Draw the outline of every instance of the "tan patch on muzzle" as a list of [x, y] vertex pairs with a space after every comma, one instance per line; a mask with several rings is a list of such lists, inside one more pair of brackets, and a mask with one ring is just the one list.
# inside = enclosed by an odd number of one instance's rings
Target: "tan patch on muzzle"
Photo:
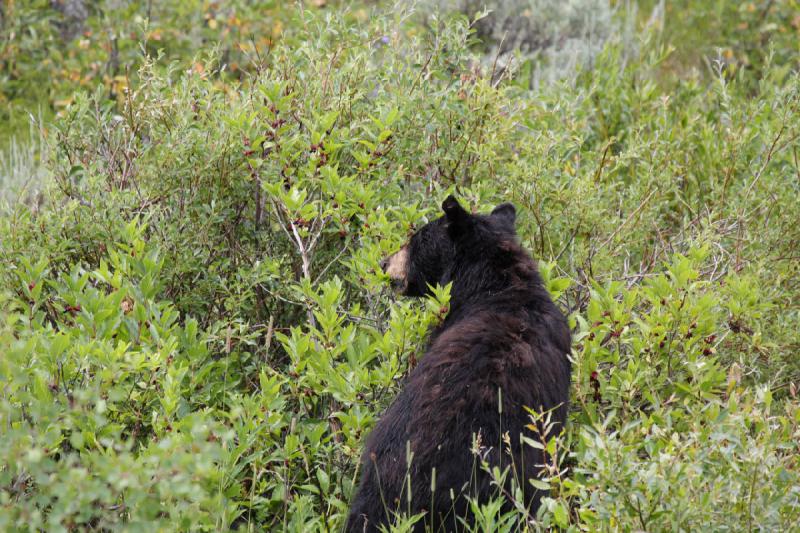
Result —
[[407, 274], [409, 254], [407, 246], [403, 246], [399, 251], [385, 259], [382, 263], [382, 269], [387, 274], [394, 284], [403, 287], [405, 286], [407, 279]]

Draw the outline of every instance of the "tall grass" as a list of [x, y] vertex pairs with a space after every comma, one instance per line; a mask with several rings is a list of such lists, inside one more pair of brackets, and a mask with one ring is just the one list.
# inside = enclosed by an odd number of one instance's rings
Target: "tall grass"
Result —
[[6, 210], [16, 203], [22, 201], [35, 201], [37, 194], [46, 180], [47, 172], [46, 164], [43, 158], [45, 144], [42, 132], [32, 124], [25, 134], [11, 136], [4, 146], [0, 147], [0, 210]]

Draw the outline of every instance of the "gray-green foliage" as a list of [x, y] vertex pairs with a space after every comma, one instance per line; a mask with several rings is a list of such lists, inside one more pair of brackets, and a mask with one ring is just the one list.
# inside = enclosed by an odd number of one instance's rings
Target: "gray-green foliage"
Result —
[[[448, 312], [446, 287], [422, 303], [394, 299], [376, 265], [429, 216], [449, 190], [478, 210], [509, 200], [518, 206], [520, 240], [538, 258], [545, 283], [569, 315], [574, 334], [573, 408], [567, 434], [544, 443], [554, 461], [543, 469], [552, 493], [537, 517], [504, 512], [500, 501], [473, 506], [479, 523], [495, 529], [627, 530], [792, 529], [800, 518], [798, 455], [800, 408], [796, 395], [800, 288], [797, 283], [799, 77], [778, 63], [757, 81], [717, 71], [710, 82], [680, 81], [664, 89], [658, 74], [667, 52], [645, 39], [638, 59], [625, 58], [622, 44], [608, 44], [576, 79], [531, 91], [527, 79], [493, 79], [491, 67], [480, 67], [467, 19], [445, 17], [422, 29], [404, 12], [389, 11], [357, 22], [347, 16], [302, 14], [282, 44], [262, 54], [239, 85], [219, 75], [223, 63], [216, 54], [201, 55], [189, 72], [149, 58], [122, 103], [83, 92], [49, 130], [51, 182], [38, 206], [21, 206], [0, 217], [0, 428], [0, 528], [7, 530], [47, 529], [216, 530], [229, 528], [327, 530], [343, 525], [364, 437], [424, 349], [425, 332]], [[399, 516], [397, 528], [409, 527], [411, 519]]]
[[41, 158], [41, 150], [45, 149], [44, 142], [40, 135], [36, 135], [36, 130], [31, 126], [29, 134], [13, 137], [7, 141], [0, 151], [0, 210], [4, 210], [18, 201], [34, 201], [39, 189], [42, 185], [46, 175], [46, 167]]
[[533, 86], [562, 79], [572, 79], [580, 68], [590, 66], [607, 41], [620, 33], [622, 26], [614, 17], [615, 10], [608, 0], [525, 0], [503, 1], [449, 0], [427, 0], [421, 4], [422, 10], [447, 14], [459, 12], [468, 17], [478, 17], [474, 25], [477, 36], [486, 46], [484, 62], [490, 63], [497, 62], [504, 67], [512, 62], [512, 55], [518, 53], [532, 71], [528, 75]]

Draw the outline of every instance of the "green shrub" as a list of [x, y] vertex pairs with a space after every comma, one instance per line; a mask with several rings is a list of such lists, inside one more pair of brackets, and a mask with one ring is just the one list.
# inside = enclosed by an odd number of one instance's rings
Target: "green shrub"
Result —
[[117, 241], [97, 270], [88, 271], [76, 266], [70, 273], [54, 277], [45, 258], [33, 263], [24, 260], [11, 272], [12, 286], [20, 296], [7, 303], [2, 332], [4, 357], [0, 365], [0, 380], [4, 384], [0, 415], [4, 428], [0, 440], [3, 469], [0, 473], [1, 523], [4, 530], [22, 528], [39, 529], [110, 528], [121, 522], [134, 529], [173, 525], [187, 530], [201, 524], [227, 524], [237, 513], [229, 499], [232, 486], [223, 466], [230, 460], [229, 444], [233, 437], [229, 429], [192, 403], [186, 391], [208, 356], [207, 340], [192, 319], [181, 325], [173, 305], [157, 300], [160, 260], [156, 251], [146, 251], [140, 228], [133, 222], [120, 230]]

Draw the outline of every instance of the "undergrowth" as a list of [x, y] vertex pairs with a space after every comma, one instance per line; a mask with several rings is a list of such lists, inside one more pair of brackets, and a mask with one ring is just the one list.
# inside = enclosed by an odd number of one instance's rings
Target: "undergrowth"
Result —
[[[564, 435], [542, 443], [531, 434], [529, 445], [546, 447], [551, 463], [542, 466], [550, 496], [535, 517], [520, 509], [504, 516], [501, 499], [472, 506], [476, 519], [486, 530], [795, 530], [800, 519], [798, 330], [800, 326], [798, 118], [799, 78], [781, 52], [748, 69], [711, 61], [704, 75], [672, 78], [664, 70], [674, 58], [656, 24], [640, 34], [634, 49], [612, 38], [576, 78], [535, 88], [511, 67], [500, 72], [482, 58], [472, 22], [461, 16], [424, 17], [397, 6], [360, 16], [357, 11], [297, 11], [280, 41], [260, 48], [233, 78], [224, 51], [202, 51], [188, 67], [152, 50], [111, 99], [105, 86], [72, 94], [55, 121], [42, 125], [48, 176], [36, 201], [18, 202], [0, 217], [0, 522], [2, 530], [336, 530], [344, 524], [363, 439], [424, 350], [426, 331], [447, 313], [447, 290], [419, 303], [394, 298], [377, 263], [436, 211], [442, 197], [453, 191], [474, 210], [514, 201], [522, 243], [537, 257], [546, 285], [571, 320], [574, 367], [570, 422]], [[396, 528], [410, 527], [410, 518], [400, 516]]]

